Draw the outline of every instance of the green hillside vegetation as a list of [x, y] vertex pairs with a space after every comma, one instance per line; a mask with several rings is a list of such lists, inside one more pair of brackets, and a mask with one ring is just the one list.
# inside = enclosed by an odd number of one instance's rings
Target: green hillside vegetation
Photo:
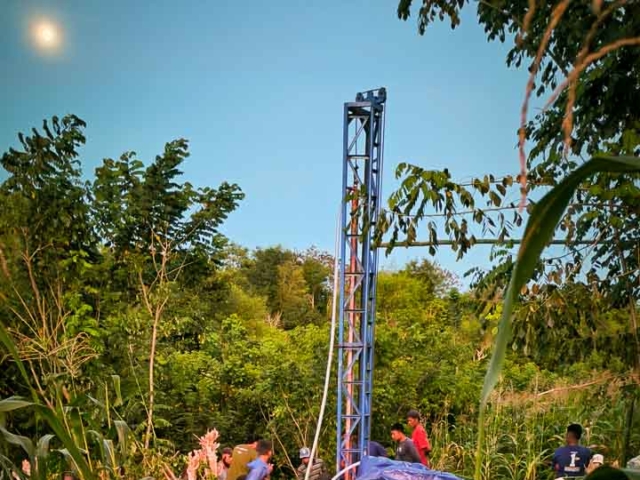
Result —
[[[22, 460], [32, 458], [32, 478], [46, 479], [73, 468], [86, 478], [165, 478], [169, 469], [178, 476], [185, 468], [187, 452], [197, 447], [197, 437], [217, 427], [223, 447], [238, 444], [254, 431], [275, 440], [276, 478], [289, 478], [297, 464], [297, 449], [312, 442], [321, 399], [331, 315], [332, 255], [312, 247], [300, 253], [277, 246], [248, 251], [220, 233], [226, 219], [243, 203], [240, 186], [226, 183], [199, 189], [180, 178], [189, 154], [186, 140], [170, 141], [155, 159], [141, 161], [132, 151], [116, 159], [105, 159], [86, 182], [78, 151], [85, 142], [83, 120], [69, 116], [44, 122], [40, 130], [19, 137], [19, 146], [3, 154], [1, 164], [9, 176], [0, 186], [0, 313], [3, 337], [0, 385], [0, 458], [4, 478], [19, 471]], [[560, 286], [539, 281], [534, 288], [554, 291], [549, 298], [524, 292], [516, 314], [516, 338], [508, 353], [500, 384], [490, 398], [482, 473], [485, 479], [527, 479], [552, 477], [547, 463], [569, 422], [578, 421], [587, 428], [585, 441], [611, 461], [621, 461], [640, 449], [640, 416], [633, 406], [637, 395], [637, 377], [628, 306], [594, 293], [590, 285], [575, 279]], [[455, 277], [427, 259], [379, 274], [373, 438], [392, 449], [388, 428], [415, 407], [425, 415], [435, 466], [468, 478], [472, 475], [477, 436], [478, 401], [502, 309], [499, 292], [488, 302], [484, 286], [461, 293]], [[333, 465], [335, 452], [335, 397], [332, 389], [319, 455]], [[527, 333], [533, 324], [539, 331], [534, 338]]]

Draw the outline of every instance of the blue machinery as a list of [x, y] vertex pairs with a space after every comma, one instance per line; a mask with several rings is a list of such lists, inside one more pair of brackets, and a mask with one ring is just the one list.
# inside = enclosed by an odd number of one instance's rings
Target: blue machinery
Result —
[[[381, 88], [356, 94], [356, 101], [344, 104], [343, 172], [341, 222], [341, 239], [339, 289], [338, 360], [337, 421], [337, 466], [339, 470], [358, 461], [367, 453], [371, 429], [373, 361], [376, 286], [378, 263], [377, 249], [373, 244], [373, 226], [377, 221], [380, 209], [383, 158], [385, 89]], [[344, 478], [350, 478], [353, 474], [347, 473]]]

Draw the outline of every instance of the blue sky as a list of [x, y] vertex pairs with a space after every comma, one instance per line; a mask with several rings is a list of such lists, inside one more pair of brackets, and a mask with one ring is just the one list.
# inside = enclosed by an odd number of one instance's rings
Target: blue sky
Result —
[[[474, 17], [472, 4], [455, 32], [446, 23], [433, 25], [422, 38], [417, 33], [415, 17], [406, 22], [396, 19], [397, 0], [305, 1], [195, 1], [155, 0], [151, 2], [80, 0], [4, 0], [0, 9], [0, 55], [3, 65], [0, 81], [0, 150], [15, 144], [16, 133], [41, 124], [42, 118], [74, 112], [87, 122], [87, 146], [81, 151], [86, 176], [104, 159], [132, 149], [146, 162], [161, 151], [165, 142], [181, 136], [190, 140], [192, 156], [184, 166], [186, 179], [199, 186], [215, 186], [224, 180], [239, 183], [247, 197], [223, 229], [234, 242], [251, 247], [279, 244], [300, 250], [312, 245], [332, 251], [341, 185], [342, 107], [358, 91], [385, 85], [388, 92], [384, 193], [392, 192], [395, 165], [406, 160], [428, 168], [448, 168], [459, 181], [490, 172], [498, 174], [517, 173], [516, 132], [527, 73], [505, 68], [504, 57], [509, 45], [489, 44]], [[52, 18], [64, 31], [63, 48], [58, 56], [40, 55], [25, 38], [30, 20], [39, 16]], [[488, 247], [480, 247], [460, 263], [443, 247], [435, 261], [458, 274], [488, 262]], [[426, 255], [426, 251], [402, 249], [381, 263], [388, 268], [399, 266], [409, 258]]]

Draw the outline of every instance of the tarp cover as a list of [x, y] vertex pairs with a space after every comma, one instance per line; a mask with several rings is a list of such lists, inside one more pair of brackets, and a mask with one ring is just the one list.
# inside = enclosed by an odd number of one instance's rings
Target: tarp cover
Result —
[[364, 457], [359, 465], [357, 480], [463, 480], [453, 474], [431, 470], [420, 464], [396, 461], [380, 457]]

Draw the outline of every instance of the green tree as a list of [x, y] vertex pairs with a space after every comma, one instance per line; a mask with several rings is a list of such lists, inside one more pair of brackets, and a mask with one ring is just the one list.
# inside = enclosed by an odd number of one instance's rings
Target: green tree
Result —
[[[426, 219], [427, 207], [432, 206], [444, 217], [445, 231], [461, 257], [478, 239], [471, 228], [472, 222], [494, 235], [507, 246], [522, 218], [515, 205], [506, 201], [506, 190], [516, 182], [531, 190], [551, 188], [580, 164], [582, 155], [604, 152], [614, 155], [636, 155], [640, 153], [639, 119], [637, 111], [616, 105], [637, 100], [639, 76], [634, 74], [640, 65], [638, 5], [625, 2], [568, 2], [549, 3], [514, 0], [506, 2], [477, 2], [477, 19], [485, 29], [489, 40], [513, 41], [506, 60], [508, 66], [529, 68], [530, 77], [522, 110], [523, 120], [519, 133], [523, 171], [519, 178], [487, 176], [464, 185], [453, 182], [449, 171], [433, 172], [403, 163], [396, 172], [404, 179], [399, 190], [392, 195], [382, 227], [392, 226], [392, 245], [400, 231], [410, 243], [416, 239], [417, 225]], [[566, 254], [546, 257], [537, 266], [532, 279], [536, 283], [574, 284], [595, 298], [605, 297], [612, 308], [626, 308], [629, 318], [627, 333], [635, 346], [634, 365], [640, 369], [640, 342], [636, 300], [640, 291], [640, 239], [638, 232], [640, 191], [637, 174], [598, 173], [581, 184], [554, 234], [565, 241]], [[505, 287], [514, 265], [511, 248], [497, 249], [493, 257], [500, 263], [496, 269], [478, 276], [477, 292], [493, 304], [499, 296], [494, 295]], [[422, 34], [431, 22], [448, 18], [454, 28], [460, 23], [460, 11], [468, 5], [466, 1], [422, 0], [418, 15], [419, 30]], [[538, 96], [551, 94], [547, 108], [528, 121], [526, 116], [529, 97], [534, 90]], [[543, 318], [529, 315], [525, 330], [515, 332], [531, 340], [549, 328]], [[437, 223], [428, 220], [427, 228], [433, 254], [439, 239]], [[411, 12], [412, 0], [402, 0], [398, 6], [398, 16], [406, 20]], [[526, 160], [524, 142], [534, 142]], [[555, 289], [537, 289], [544, 298]], [[487, 198], [487, 207], [482, 206], [478, 196]], [[560, 73], [566, 77], [565, 82], [558, 79]], [[460, 213], [460, 205], [468, 211]], [[529, 172], [524, 175], [525, 162]]]
[[[179, 167], [189, 155], [186, 140], [181, 139], [166, 144], [163, 154], [156, 157], [153, 163], [145, 169], [132, 153], [124, 154], [118, 162], [108, 159], [97, 170], [93, 189], [95, 196], [94, 209], [98, 230], [118, 262], [128, 274], [128, 286], [141, 301], [145, 312], [150, 319], [148, 394], [145, 447], [149, 447], [153, 430], [153, 418], [155, 403], [155, 363], [161, 324], [166, 316], [168, 303], [175, 297], [178, 290], [202, 280], [211, 272], [225, 239], [217, 230], [243, 197], [238, 186], [224, 183], [217, 189], [194, 189], [190, 183], [179, 184], [175, 181], [181, 173]], [[184, 269], [188, 262], [190, 269]]]
[[313, 296], [308, 293], [308, 287], [305, 279], [303, 267], [299, 265], [294, 261], [288, 261], [278, 266], [278, 272], [276, 296], [274, 306], [275, 311], [281, 315], [282, 325], [286, 328], [290, 328], [298, 324], [312, 323], [307, 317], [315, 312], [312, 308]]
[[92, 312], [95, 306], [95, 289], [89, 280], [91, 266], [99, 256], [88, 205], [89, 187], [82, 181], [77, 149], [85, 142], [83, 121], [72, 115], [60, 119], [56, 117], [43, 122], [42, 131], [33, 129], [31, 135], [18, 134], [21, 149], [12, 148], [1, 156], [0, 165], [8, 172], [8, 177], [0, 186], [0, 202], [3, 206], [0, 212], [0, 314], [15, 339], [22, 358], [27, 362], [40, 393], [47, 402], [52, 402], [51, 392], [47, 392], [47, 385], [59, 381], [78, 381], [84, 364], [96, 355], [97, 344], [94, 340], [99, 334]]

